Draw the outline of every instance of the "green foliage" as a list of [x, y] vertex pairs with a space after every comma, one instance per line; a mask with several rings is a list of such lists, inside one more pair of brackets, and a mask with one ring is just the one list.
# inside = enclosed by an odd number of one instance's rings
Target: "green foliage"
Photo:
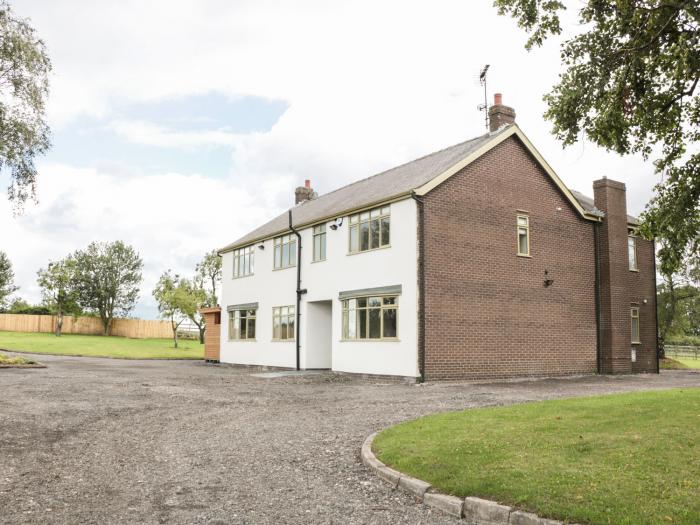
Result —
[[[554, 135], [568, 145], [575, 143], [583, 134], [595, 143], [619, 154], [641, 153], [646, 158], [657, 153], [656, 171], [664, 177], [643, 215], [642, 234], [661, 239], [660, 268], [662, 273], [673, 273], [681, 266], [684, 254], [700, 252], [700, 152], [696, 149], [700, 139], [700, 97], [697, 90], [700, 79], [700, 6], [696, 0], [661, 2], [657, 0], [626, 0], [614, 2], [598, 1], [581, 3], [578, 13], [579, 33], [562, 44], [561, 58], [565, 69], [553, 91], [544, 97], [549, 107], [544, 116], [552, 122]], [[564, 2], [540, 0], [495, 0], [499, 13], [513, 16], [531, 35], [527, 48], [541, 44], [548, 36], [562, 33], [559, 15], [565, 8]]]
[[217, 286], [221, 281], [222, 275], [222, 260], [215, 249], [206, 254], [201, 262], [196, 265], [195, 272], [195, 281], [197, 281], [199, 286], [206, 290], [206, 302], [202, 305], [212, 307], [217, 305], [217, 296], [216, 292]]
[[389, 428], [377, 436], [374, 447], [379, 459], [400, 471], [429, 482], [438, 490], [461, 497], [474, 496], [495, 500], [569, 523], [647, 525], [666, 523], [693, 525], [700, 523], [700, 478], [697, 474], [700, 460], [697, 442], [700, 388], [658, 392], [648, 392], [551, 401], [432, 415]]
[[38, 270], [38, 283], [41, 288], [45, 305], [57, 316], [56, 327], [56, 335], [60, 337], [64, 315], [78, 315], [82, 312], [78, 302], [78, 292], [76, 286], [76, 261], [73, 257], [69, 256], [62, 260], [49, 263], [47, 268]]
[[4, 252], [0, 251], [0, 309], [5, 307], [8, 296], [15, 292], [19, 288], [14, 285], [14, 274], [10, 260]]
[[32, 305], [23, 299], [18, 297], [13, 300], [10, 304], [7, 313], [13, 314], [36, 315], [48, 315], [52, 313], [48, 307], [43, 305]]
[[139, 295], [143, 264], [142, 260], [135, 250], [121, 241], [117, 241], [110, 243], [93, 242], [84, 250], [78, 250], [72, 256], [75, 265], [74, 286], [78, 304], [84, 309], [98, 314], [103, 324], [105, 335], [109, 335], [112, 320], [115, 316], [126, 317], [134, 307]]
[[152, 294], [157, 301], [159, 312], [163, 318], [170, 320], [173, 331], [174, 348], [178, 348], [178, 336], [177, 329], [185, 319], [189, 319], [201, 321], [198, 310], [206, 299], [206, 292], [193, 281], [183, 278], [169, 270], [162, 274]]
[[0, 170], [8, 170], [11, 182], [8, 191], [9, 198], [19, 210], [28, 198], [35, 198], [37, 170], [34, 164], [35, 157], [47, 151], [50, 146], [48, 126], [45, 121], [45, 101], [48, 95], [50, 63], [44, 44], [36, 35], [34, 30], [25, 19], [18, 18], [5, 0], [0, 0]]

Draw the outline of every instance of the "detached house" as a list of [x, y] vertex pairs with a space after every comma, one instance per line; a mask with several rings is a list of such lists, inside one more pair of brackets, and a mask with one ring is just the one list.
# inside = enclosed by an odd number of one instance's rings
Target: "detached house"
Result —
[[296, 191], [297, 206], [220, 250], [223, 261], [221, 308], [208, 310], [207, 359], [228, 363], [422, 378], [430, 380], [499, 378], [658, 371], [654, 243], [635, 236], [636, 219], [626, 214], [625, 184], [604, 178], [594, 182], [592, 199], [567, 188], [515, 123], [515, 112], [497, 99], [489, 111], [491, 132], [317, 197], [308, 183]]

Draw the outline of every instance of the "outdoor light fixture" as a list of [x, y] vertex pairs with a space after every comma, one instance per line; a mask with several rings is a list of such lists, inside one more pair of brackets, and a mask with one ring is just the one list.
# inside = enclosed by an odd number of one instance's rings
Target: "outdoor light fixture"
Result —
[[264, 244], [261, 244], [257, 247], [261, 250], [264, 250], [265, 248]]
[[549, 277], [549, 274], [547, 269], [545, 269], [544, 274], [545, 275], [544, 284], [545, 287], [549, 287], [553, 285], [554, 281], [554, 280]]
[[[339, 219], [335, 219], [335, 220], [334, 224], [332, 224], [331, 223], [330, 228], [335, 231], [343, 224], [343, 219], [342, 217]], [[340, 222], [337, 221], [339, 220]]]

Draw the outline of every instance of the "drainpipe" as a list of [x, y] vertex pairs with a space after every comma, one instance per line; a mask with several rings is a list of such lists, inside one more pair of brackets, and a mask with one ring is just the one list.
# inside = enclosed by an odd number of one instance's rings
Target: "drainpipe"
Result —
[[654, 304], [653, 302], [655, 317], [656, 348], [656, 362], [657, 366], [656, 373], [659, 374], [660, 372], [659, 332], [658, 321], [658, 309], [657, 305], [658, 295], [657, 283], [656, 256], [656, 250], [655, 241], [656, 240], [652, 239], [653, 255], [653, 267], [654, 289]]
[[595, 299], [596, 338], [596, 353], [597, 369], [598, 375], [602, 373], [601, 325], [601, 312], [600, 273], [600, 255], [599, 250], [600, 228], [600, 222], [598, 221], [593, 224], [594, 236], [594, 248], [595, 270], [595, 283], [594, 287]]
[[301, 236], [297, 230], [293, 227], [292, 220], [292, 211], [291, 208], [288, 212], [289, 226], [290, 230], [297, 236], [297, 253], [296, 264], [297, 268], [296, 291], [295, 325], [296, 337], [295, 336], [296, 345], [296, 370], [300, 370], [300, 310], [301, 296], [308, 291], [305, 289], [301, 290], [301, 253], [302, 247], [301, 240]]
[[420, 329], [418, 343], [419, 373], [421, 382], [425, 382], [425, 283], [425, 257], [424, 234], [424, 201], [419, 198], [413, 190], [410, 196], [416, 201], [418, 212], [418, 293], [419, 297], [418, 306], [419, 325]]

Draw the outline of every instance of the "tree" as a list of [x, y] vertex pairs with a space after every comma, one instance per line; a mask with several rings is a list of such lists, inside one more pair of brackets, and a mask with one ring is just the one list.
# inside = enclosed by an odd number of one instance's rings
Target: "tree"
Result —
[[176, 274], [172, 274], [171, 270], [167, 270], [161, 276], [152, 294], [158, 303], [158, 310], [162, 317], [170, 321], [173, 333], [174, 348], [178, 348], [178, 337], [177, 332], [179, 327], [187, 318], [191, 300], [188, 293], [186, 281]]
[[204, 344], [205, 324], [205, 317], [198, 311], [203, 307], [209, 305], [208, 302], [212, 296], [206, 292], [199, 279], [196, 277], [190, 281], [183, 279], [181, 285], [184, 289], [184, 296], [182, 305], [184, 314], [198, 327], [199, 333], [199, 340], [200, 344]]
[[14, 285], [14, 274], [10, 260], [4, 252], [0, 251], [0, 309], [5, 307], [7, 298], [19, 288]]
[[[574, 144], [582, 134], [602, 147], [620, 154], [641, 153], [646, 160], [658, 150], [655, 168], [664, 177], [642, 216], [641, 232], [648, 237], [656, 237], [664, 241], [659, 251], [661, 273], [671, 275], [681, 267], [684, 254], [700, 251], [700, 153], [697, 148], [700, 137], [700, 6], [696, 0], [628, 0], [624, 1], [596, 1], [577, 3], [580, 32], [562, 44], [561, 56], [565, 69], [553, 91], [543, 97], [549, 106], [544, 117], [553, 122], [553, 134], [566, 145]], [[540, 46], [547, 37], [562, 33], [560, 14], [566, 7], [562, 0], [495, 0], [499, 13], [510, 15], [531, 35], [525, 47]]]
[[92, 243], [84, 250], [78, 250], [72, 256], [75, 262], [75, 286], [78, 304], [84, 309], [98, 314], [104, 327], [104, 335], [110, 335], [112, 321], [115, 316], [127, 316], [134, 307], [139, 295], [143, 263], [136, 250], [120, 241], [109, 243]]
[[[217, 284], [221, 282], [222, 276], [222, 260], [215, 249], [206, 254], [201, 262], [197, 264], [195, 270], [196, 278], [205, 290], [207, 295], [205, 306], [215, 307], [218, 301], [216, 292]], [[206, 285], [212, 286], [207, 290]]]
[[39, 39], [27, 20], [16, 17], [6, 0], [0, 0], [0, 170], [8, 170], [10, 178], [8, 197], [20, 211], [28, 198], [35, 198], [37, 171], [33, 161], [37, 156], [47, 151], [50, 146], [49, 129], [45, 120], [45, 106], [49, 85], [48, 77], [51, 67], [44, 43]]
[[42, 290], [42, 294], [45, 304], [56, 317], [55, 336], [60, 337], [62, 329], [64, 315], [69, 314], [76, 315], [80, 313], [80, 308], [77, 302], [78, 298], [76, 287], [76, 261], [70, 256], [62, 260], [49, 263], [47, 268], [38, 270], [38, 283]]
[[697, 335], [700, 330], [700, 325], [697, 324], [700, 304], [700, 255], [687, 255], [682, 260], [680, 269], [676, 273], [668, 274], [662, 274], [663, 281], [658, 290], [657, 306], [660, 336], [664, 339], [671, 335]]

